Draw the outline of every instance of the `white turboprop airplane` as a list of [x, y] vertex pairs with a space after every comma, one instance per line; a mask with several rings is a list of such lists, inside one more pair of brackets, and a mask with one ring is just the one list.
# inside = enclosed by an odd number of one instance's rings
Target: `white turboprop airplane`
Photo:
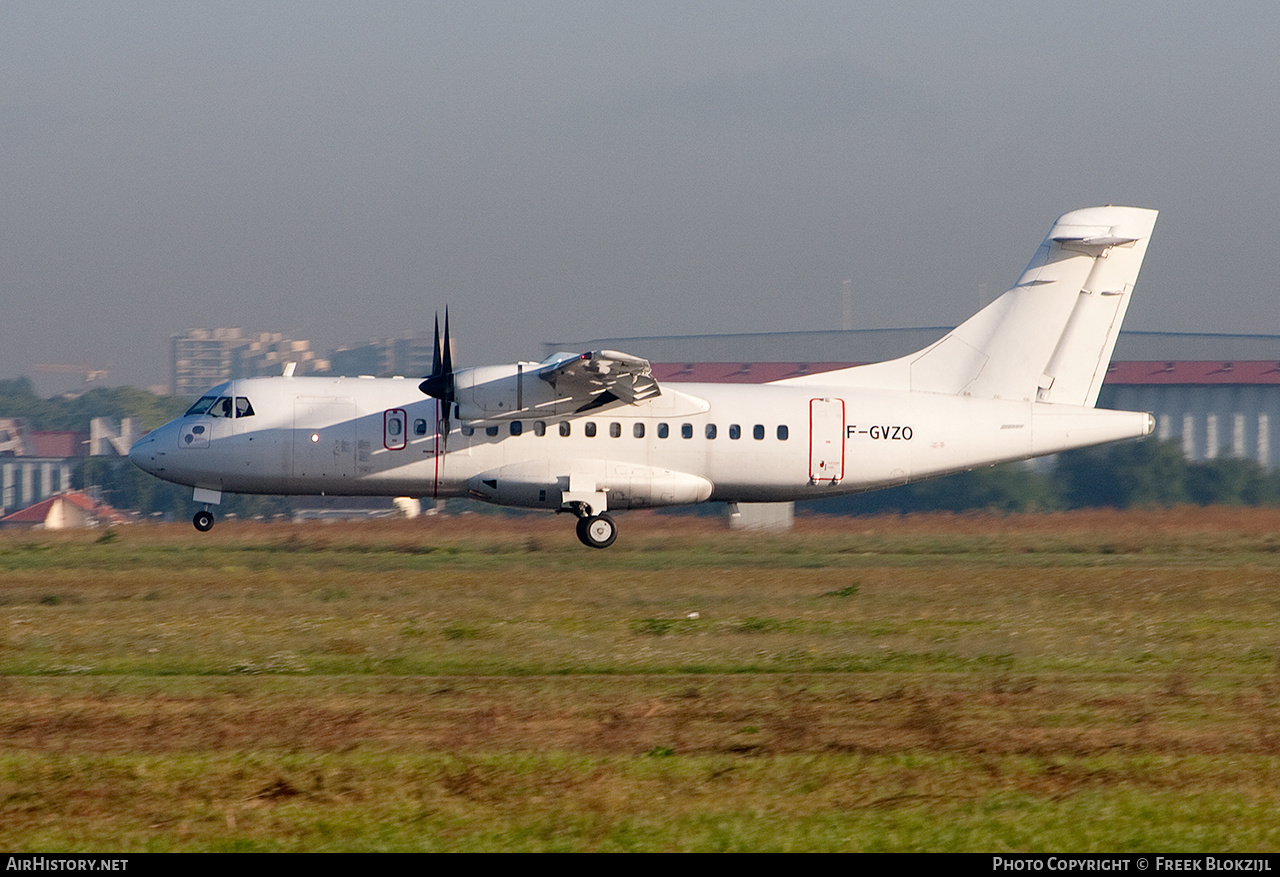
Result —
[[443, 345], [437, 328], [434, 373], [417, 385], [404, 379], [292, 377], [251, 378], [227, 382], [209, 390], [185, 415], [144, 436], [130, 450], [130, 460], [152, 475], [194, 488], [196, 529], [207, 532], [222, 493], [469, 497], [501, 505], [573, 513], [581, 542], [596, 549], [612, 545], [618, 530], [608, 511], [707, 502], [779, 502], [848, 494], [1148, 434], [1154, 429], [1151, 414], [1094, 408], [1157, 215], [1155, 210], [1108, 206], [1071, 211], [1057, 220], [1014, 287], [934, 344], [899, 359], [755, 385], [655, 382], [648, 361], [612, 350], [555, 355], [544, 361], [454, 370], [446, 315]]

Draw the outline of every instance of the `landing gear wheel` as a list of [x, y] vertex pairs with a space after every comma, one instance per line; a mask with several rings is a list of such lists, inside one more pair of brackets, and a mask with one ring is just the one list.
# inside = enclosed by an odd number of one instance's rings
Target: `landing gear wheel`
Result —
[[215, 520], [213, 514], [205, 509], [196, 513], [193, 518], [193, 524], [198, 531], [203, 532], [207, 532], [213, 527]]
[[578, 537], [586, 546], [603, 550], [613, 544], [617, 536], [617, 527], [613, 519], [607, 514], [603, 513], [597, 516], [582, 518], [578, 520], [576, 529]]

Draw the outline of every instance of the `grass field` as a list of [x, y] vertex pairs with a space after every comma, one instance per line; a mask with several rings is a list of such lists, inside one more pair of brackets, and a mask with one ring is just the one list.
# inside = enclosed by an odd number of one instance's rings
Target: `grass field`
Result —
[[620, 542], [603, 553], [581, 548], [565, 519], [464, 517], [364, 524], [229, 524], [201, 536], [188, 525], [0, 534], [0, 848], [16, 851], [341, 850], [606, 850], [1275, 851], [1280, 845], [1280, 510], [1180, 509], [1003, 517], [949, 515], [801, 521], [787, 534], [732, 533], [710, 519], [624, 515]]

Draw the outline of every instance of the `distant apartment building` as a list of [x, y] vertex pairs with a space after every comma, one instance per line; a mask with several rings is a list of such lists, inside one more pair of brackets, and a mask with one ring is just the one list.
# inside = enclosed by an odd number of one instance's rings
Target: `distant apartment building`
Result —
[[295, 362], [295, 374], [323, 374], [329, 370], [329, 360], [317, 356], [309, 341], [287, 339], [280, 333], [259, 333], [251, 337], [247, 345], [235, 349], [233, 377], [280, 375], [288, 362]]
[[333, 374], [349, 376], [368, 375], [382, 377], [399, 375], [409, 377], [430, 375], [432, 369], [434, 342], [434, 335], [427, 333], [420, 333], [404, 337], [391, 339], [382, 339], [355, 346], [341, 348], [331, 352], [329, 372]]
[[384, 340], [333, 350], [329, 356], [333, 375], [355, 376], [362, 375], [385, 376], [394, 373], [394, 349], [392, 341]]
[[317, 356], [309, 341], [288, 339], [281, 333], [263, 332], [246, 334], [241, 328], [217, 328], [213, 329], [193, 329], [171, 337], [171, 393], [180, 396], [197, 396], [208, 388], [227, 380], [245, 377], [280, 374], [286, 363], [295, 362], [295, 373], [300, 375], [328, 373], [330, 365], [328, 360]]

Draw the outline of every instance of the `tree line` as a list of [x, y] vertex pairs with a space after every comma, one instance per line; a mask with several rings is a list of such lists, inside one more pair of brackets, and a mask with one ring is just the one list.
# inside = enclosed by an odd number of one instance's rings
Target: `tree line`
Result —
[[182, 414], [192, 401], [181, 397], [156, 395], [146, 390], [130, 387], [96, 387], [79, 394], [42, 398], [36, 391], [30, 379], [24, 376], [14, 379], [0, 380], [0, 418], [24, 418], [35, 431], [88, 431], [90, 419], [109, 416], [117, 421], [129, 416], [138, 420], [143, 430], [151, 430]]

